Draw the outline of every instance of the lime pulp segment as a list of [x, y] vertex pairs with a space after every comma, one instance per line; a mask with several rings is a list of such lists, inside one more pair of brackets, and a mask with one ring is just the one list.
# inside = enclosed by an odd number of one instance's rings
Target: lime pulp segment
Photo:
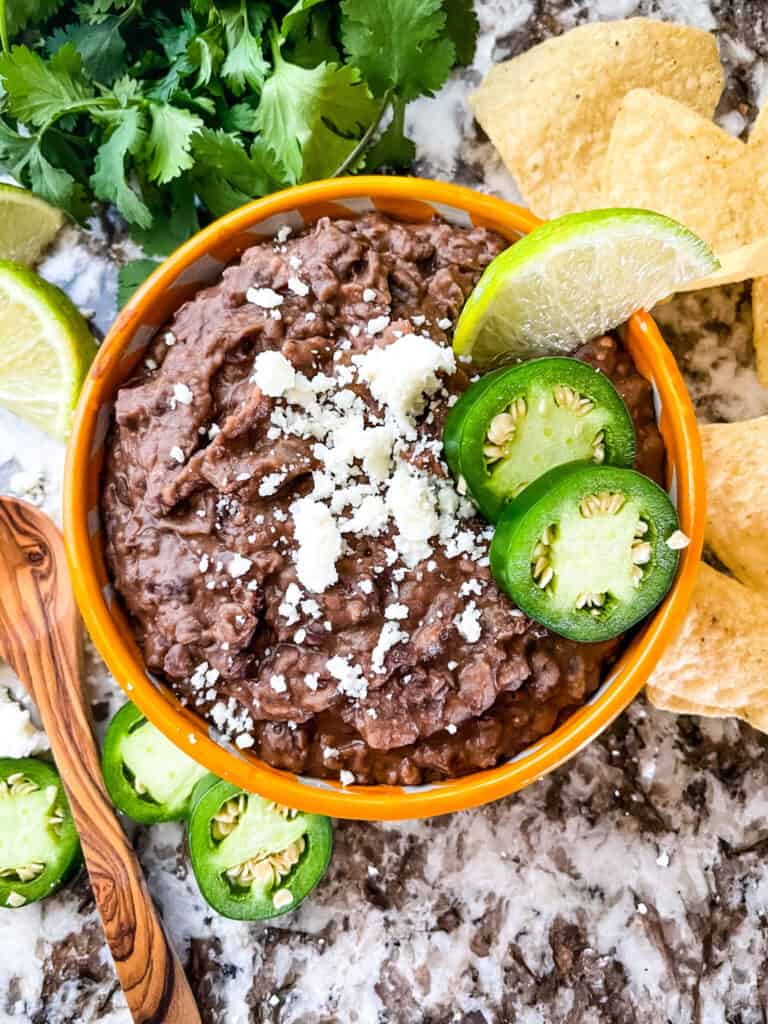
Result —
[[8, 184], [0, 184], [0, 259], [11, 260], [30, 266], [38, 261], [45, 250], [53, 240], [65, 221], [65, 214], [30, 191]]
[[66, 438], [83, 379], [97, 349], [85, 321], [77, 309], [61, 291], [25, 267], [8, 261], [0, 261], [0, 404], [34, 425], [62, 440]]

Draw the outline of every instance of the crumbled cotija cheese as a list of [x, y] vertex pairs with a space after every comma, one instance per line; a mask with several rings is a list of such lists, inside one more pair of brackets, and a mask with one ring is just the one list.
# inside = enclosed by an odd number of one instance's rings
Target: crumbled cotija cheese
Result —
[[277, 693], [282, 693], [287, 690], [287, 686], [284, 675], [280, 674], [273, 674], [270, 679], [270, 688]]
[[387, 347], [371, 349], [358, 360], [358, 376], [368, 383], [373, 397], [387, 408], [388, 412], [409, 437], [415, 437], [414, 417], [424, 410], [425, 398], [434, 394], [440, 385], [438, 372], [453, 373], [456, 367], [453, 352], [448, 348], [420, 335], [406, 334]]
[[258, 354], [254, 361], [254, 371], [251, 379], [260, 389], [263, 393], [271, 397], [281, 397], [296, 384], [296, 372], [292, 364], [278, 351], [266, 351]]
[[355, 663], [350, 663], [349, 656], [345, 658], [338, 656], [327, 659], [326, 668], [333, 678], [337, 680], [337, 691], [358, 700], [367, 697], [368, 685], [360, 665]]
[[378, 674], [383, 674], [385, 670], [384, 659], [389, 650], [401, 642], [408, 640], [408, 634], [401, 630], [396, 621], [388, 621], [384, 623], [377, 643], [372, 653], [371, 662], [373, 671]]
[[405, 604], [399, 603], [395, 603], [386, 607], [384, 614], [386, 619], [395, 620], [402, 620], [408, 618], [409, 610]]
[[386, 527], [388, 519], [388, 508], [384, 499], [376, 495], [370, 495], [363, 498], [359, 506], [355, 511], [351, 518], [340, 521], [339, 528], [343, 532], [358, 533], [369, 536], [378, 536]]
[[430, 556], [431, 549], [428, 540], [438, 532], [439, 520], [435, 504], [435, 498], [428, 476], [410, 471], [404, 463], [400, 463], [391, 479], [387, 492], [387, 504], [394, 518], [398, 531], [396, 546], [406, 564], [412, 567], [419, 561]]
[[387, 315], [383, 315], [373, 318], [368, 321], [366, 330], [369, 335], [375, 335], [381, 333], [390, 323], [390, 317]]
[[229, 575], [236, 579], [241, 577], [248, 572], [252, 565], [251, 560], [239, 554], [235, 554], [229, 562], [227, 566], [227, 571]]
[[283, 304], [283, 297], [272, 289], [266, 287], [256, 288], [252, 287], [247, 290], [246, 295], [247, 301], [266, 309], [273, 309]]
[[456, 616], [453, 621], [458, 631], [468, 643], [475, 643], [481, 637], [480, 612], [474, 601], [470, 601], [467, 605], [463, 612]]
[[295, 294], [302, 297], [307, 295], [309, 292], [309, 286], [296, 276], [291, 276], [288, 281], [288, 288]]
[[295, 557], [299, 580], [309, 590], [319, 594], [337, 581], [338, 575], [335, 564], [342, 551], [342, 538], [337, 525], [328, 507], [310, 497], [304, 497], [293, 503], [291, 510], [294, 523], [294, 532], [298, 547]]
[[258, 494], [261, 496], [270, 496], [274, 494], [279, 490], [280, 486], [284, 481], [286, 477], [285, 473], [278, 472], [265, 475], [261, 481], [258, 488]]
[[182, 383], [177, 383], [173, 385], [173, 396], [176, 401], [186, 405], [192, 404], [194, 397], [193, 393], [189, 387]]

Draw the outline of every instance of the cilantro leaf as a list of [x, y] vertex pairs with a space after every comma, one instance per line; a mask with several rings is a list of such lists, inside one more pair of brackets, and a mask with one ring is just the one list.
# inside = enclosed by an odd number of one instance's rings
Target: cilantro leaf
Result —
[[93, 0], [89, 3], [84, 1], [78, 3], [76, 8], [77, 14], [81, 21], [93, 24], [97, 24], [112, 12], [124, 9], [132, 4], [133, 0]]
[[126, 44], [120, 32], [122, 18], [110, 16], [96, 25], [72, 24], [56, 30], [46, 42], [46, 48], [50, 54], [56, 54], [67, 42], [72, 43], [80, 55], [85, 69], [92, 78], [104, 84], [111, 84], [124, 71], [125, 63]]
[[171, 63], [186, 54], [189, 45], [195, 37], [197, 30], [195, 19], [190, 11], [182, 10], [180, 23], [165, 23], [158, 33], [158, 40], [166, 56]]
[[98, 149], [95, 160], [95, 170], [89, 181], [95, 195], [100, 199], [113, 202], [129, 223], [134, 223], [146, 228], [151, 224], [152, 218], [151, 212], [140, 196], [131, 188], [126, 179], [126, 160], [129, 155], [137, 153], [144, 143], [146, 134], [143, 128], [143, 114], [137, 107], [129, 107], [110, 119], [110, 124], [115, 125], [110, 136]]
[[283, 17], [280, 28], [280, 34], [283, 40], [287, 38], [289, 34], [298, 27], [306, 24], [305, 14], [318, 5], [326, 0], [297, 0], [288, 12]]
[[43, 154], [39, 146], [32, 148], [28, 168], [30, 185], [32, 190], [53, 204], [65, 210], [78, 220], [83, 220], [89, 211], [83, 187], [70, 173], [53, 165]]
[[363, 128], [378, 114], [378, 109], [356, 67], [323, 63], [313, 69], [306, 69], [286, 62], [279, 57], [273, 75], [266, 81], [253, 123], [285, 171], [286, 180], [290, 183], [329, 176], [353, 151]]
[[25, 45], [12, 48], [0, 37], [0, 167], [82, 219], [94, 197], [114, 204], [129, 222], [132, 235], [150, 255], [164, 255], [198, 228], [199, 222], [274, 189], [328, 174], [412, 163], [415, 145], [404, 134], [406, 103], [440, 88], [456, 59], [467, 62], [472, 58], [477, 27], [471, 0], [118, 0], [0, 0], [14, 33], [34, 24]]
[[133, 293], [154, 271], [160, 265], [158, 261], [150, 259], [136, 259], [119, 268], [118, 275], [117, 302], [120, 309], [127, 303]]
[[131, 228], [131, 237], [151, 256], [166, 257], [200, 228], [193, 184], [188, 175], [183, 174], [163, 189], [146, 183], [143, 190], [152, 214], [152, 224], [146, 229], [136, 226]]
[[54, 165], [43, 153], [39, 143], [34, 137], [16, 136], [0, 121], [0, 162], [22, 183], [53, 204], [65, 210], [78, 220], [83, 220], [89, 211], [82, 185], [67, 171]]
[[258, 149], [248, 153], [239, 140], [226, 132], [204, 129], [194, 138], [193, 151], [196, 160], [195, 183], [200, 197], [215, 216], [220, 216], [254, 198], [272, 190], [274, 183], [268, 163]]
[[36, 141], [33, 137], [21, 135], [15, 131], [2, 120], [0, 120], [0, 165], [16, 178], [21, 180], [23, 169], [29, 158], [31, 148], [36, 145]]
[[455, 47], [457, 64], [464, 66], [470, 65], [474, 57], [479, 27], [478, 17], [474, 9], [474, 0], [444, 0], [446, 15], [446, 33]]
[[89, 212], [82, 186], [69, 171], [53, 164], [43, 152], [40, 142], [35, 136], [22, 136], [0, 119], [0, 165], [18, 180], [50, 202], [64, 209], [77, 219], [82, 220]]
[[150, 102], [151, 127], [146, 147], [146, 154], [148, 158], [147, 173], [150, 179], [164, 184], [174, 179], [183, 171], [192, 167], [194, 160], [190, 152], [192, 136], [203, 127], [203, 119], [189, 111], [166, 104]]
[[327, 8], [320, 8], [309, 12], [292, 27], [286, 48], [291, 62], [306, 68], [311, 68], [323, 62], [340, 63], [341, 57], [333, 38], [333, 12]]
[[137, 99], [141, 93], [141, 88], [138, 82], [128, 75], [124, 75], [114, 83], [112, 90], [112, 94], [122, 108], [129, 105], [131, 101]]
[[150, 96], [167, 103], [177, 93], [182, 81], [194, 71], [194, 65], [188, 54], [188, 50], [196, 35], [196, 23], [190, 11], [182, 11], [180, 24], [165, 24], [158, 34], [158, 40], [169, 63], [166, 73], [151, 89]]
[[0, 55], [0, 78], [7, 93], [7, 106], [13, 116], [26, 123], [41, 127], [70, 111], [79, 109], [85, 101], [93, 96], [93, 90], [82, 74], [82, 61], [72, 42], [64, 45], [47, 63], [35, 52], [25, 46], [14, 46], [11, 51]]
[[256, 106], [246, 100], [235, 104], [230, 107], [222, 114], [221, 121], [221, 127], [227, 132], [253, 132]]
[[195, 82], [195, 88], [201, 88], [209, 84], [221, 66], [224, 59], [224, 51], [221, 45], [219, 27], [215, 25], [205, 32], [198, 34], [191, 42], [187, 51], [187, 58], [192, 67], [199, 69]]
[[11, 37], [16, 35], [29, 25], [38, 24], [52, 15], [61, 7], [63, 0], [6, 0], [5, 11], [8, 32]]
[[415, 158], [415, 143], [404, 135], [404, 117], [405, 105], [400, 103], [395, 106], [392, 121], [368, 152], [365, 168], [368, 172], [383, 166], [394, 167], [406, 167], [412, 163]]
[[439, 89], [447, 78], [455, 59], [454, 44], [443, 35], [447, 20], [440, 0], [341, 0], [342, 16], [341, 33], [345, 50], [350, 60], [360, 69], [375, 95], [382, 95], [392, 88], [406, 102], [420, 95], [431, 95]]
[[268, 15], [268, 9], [261, 4], [248, 6], [245, 0], [241, 0], [239, 6], [222, 10], [221, 15], [224, 28], [228, 52], [222, 68], [222, 74], [233, 93], [240, 97], [247, 86], [258, 92], [261, 88], [270, 68], [263, 55], [261, 37], [262, 29]]

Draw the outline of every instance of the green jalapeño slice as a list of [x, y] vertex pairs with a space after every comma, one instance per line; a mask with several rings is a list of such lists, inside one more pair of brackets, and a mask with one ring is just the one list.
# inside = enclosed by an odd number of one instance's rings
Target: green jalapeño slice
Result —
[[120, 709], [109, 724], [102, 753], [102, 772], [109, 795], [116, 807], [135, 821], [148, 824], [185, 818], [189, 812], [191, 795], [196, 784], [208, 774], [206, 769], [195, 762], [175, 746], [154, 726], [149, 722], [133, 704], [128, 703]]
[[538, 359], [490, 373], [473, 384], [452, 408], [446, 420], [443, 440], [446, 459], [454, 474], [463, 477], [473, 501], [490, 521], [496, 521], [505, 503], [550, 469], [572, 461], [587, 460], [599, 464], [631, 466], [635, 456], [635, 434], [630, 414], [610, 380], [584, 362], [564, 356]]
[[329, 818], [295, 811], [243, 790], [211, 775], [199, 783], [193, 796], [193, 807], [188, 826], [190, 858], [201, 893], [211, 907], [226, 917], [243, 920], [256, 920], [276, 917], [295, 909], [321, 880], [329, 863], [332, 846], [332, 828]]
[[0, 761], [0, 907], [17, 908], [44, 898], [58, 890], [75, 871], [80, 862], [80, 844], [60, 778], [54, 767], [46, 762], [31, 758], [15, 759], [3, 757]]
[[633, 470], [580, 463], [563, 466], [549, 471], [506, 507], [498, 523], [490, 550], [491, 565], [495, 578], [521, 610], [559, 635], [581, 642], [599, 642], [618, 636], [649, 614], [669, 591], [678, 565], [678, 552], [666, 543], [678, 529], [678, 515], [667, 494], [652, 481]]

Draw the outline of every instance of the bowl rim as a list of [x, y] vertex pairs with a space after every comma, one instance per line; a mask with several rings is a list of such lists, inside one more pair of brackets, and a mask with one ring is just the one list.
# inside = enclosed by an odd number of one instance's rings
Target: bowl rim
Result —
[[527, 233], [542, 222], [527, 209], [465, 187], [426, 179], [403, 177], [361, 176], [320, 181], [293, 187], [253, 201], [208, 225], [168, 257], [134, 294], [109, 330], [85, 382], [75, 415], [64, 471], [63, 520], [66, 549], [77, 603], [95, 645], [116, 680], [142, 713], [174, 743], [218, 776], [281, 803], [311, 812], [361, 820], [398, 820], [431, 816], [471, 808], [515, 792], [556, 768], [600, 734], [633, 700], [682, 624], [692, 593], [703, 544], [705, 513], [705, 480], [703, 458], [694, 410], [680, 371], [650, 314], [641, 310], [628, 321], [628, 330], [642, 346], [649, 364], [664, 380], [667, 392], [667, 427], [673, 431], [680, 459], [676, 477], [682, 521], [691, 542], [682, 553], [678, 574], [669, 594], [649, 619], [641, 635], [623, 653], [611, 672], [611, 681], [553, 731], [506, 763], [461, 777], [415, 787], [381, 785], [344, 787], [331, 780], [315, 780], [274, 768], [255, 758], [225, 748], [209, 735], [207, 723], [156, 684], [125, 641], [111, 613], [97, 576], [97, 559], [90, 541], [87, 480], [99, 409], [114, 393], [104, 394], [107, 371], [119, 361], [142, 317], [190, 264], [206, 256], [212, 245], [268, 218], [308, 207], [358, 198], [386, 201], [412, 201], [458, 208], [479, 224], [490, 220], [510, 236]]

